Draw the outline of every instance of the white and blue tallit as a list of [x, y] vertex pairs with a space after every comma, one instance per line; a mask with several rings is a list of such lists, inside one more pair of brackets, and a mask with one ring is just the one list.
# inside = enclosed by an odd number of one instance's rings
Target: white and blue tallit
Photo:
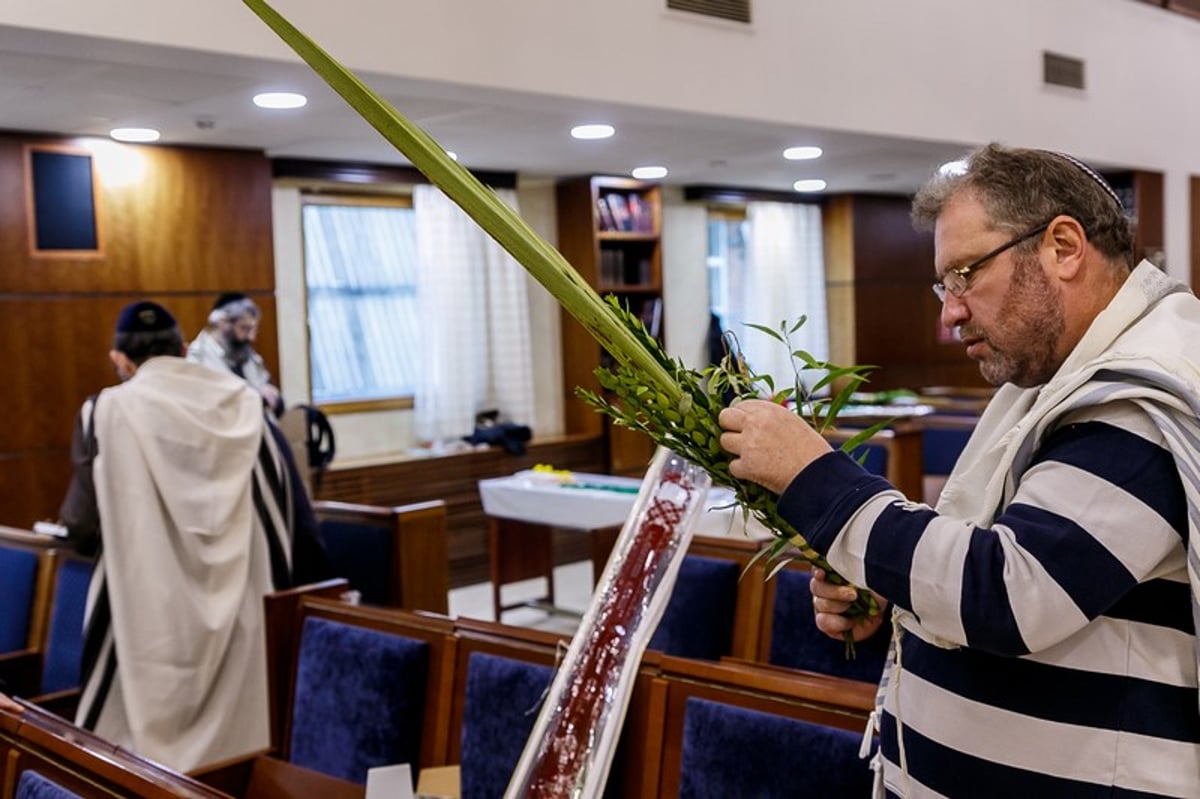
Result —
[[269, 746], [266, 659], [261, 598], [287, 575], [290, 562], [288, 483], [257, 393], [239, 378], [175, 357], [154, 357], [145, 362], [131, 379], [98, 395], [93, 419], [98, 448], [94, 477], [101, 527], [101, 552], [89, 591], [85, 627], [84, 685], [76, 722], [105, 738], [183, 772]]

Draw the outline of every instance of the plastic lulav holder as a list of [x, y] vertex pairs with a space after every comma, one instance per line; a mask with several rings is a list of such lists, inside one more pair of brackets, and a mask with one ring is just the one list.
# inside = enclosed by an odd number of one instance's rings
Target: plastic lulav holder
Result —
[[698, 515], [703, 511], [711, 480], [704, 470], [661, 446], [649, 466], [634, 506], [620, 534], [585, 615], [556, 674], [506, 792], [505, 799], [584, 799], [602, 796], [631, 694], [640, 659], [665, 609]]

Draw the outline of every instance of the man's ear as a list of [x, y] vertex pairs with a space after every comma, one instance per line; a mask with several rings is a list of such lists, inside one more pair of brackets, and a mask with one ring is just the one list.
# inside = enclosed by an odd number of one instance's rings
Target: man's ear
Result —
[[109, 351], [109, 357], [115, 367], [118, 374], [123, 380], [129, 378], [137, 371], [137, 365], [122, 352], [113, 349]]
[[1066, 281], [1073, 280], [1079, 275], [1084, 263], [1088, 242], [1087, 236], [1081, 224], [1075, 218], [1065, 215], [1060, 215], [1053, 220], [1048, 229], [1052, 255], [1051, 269], [1058, 278]]

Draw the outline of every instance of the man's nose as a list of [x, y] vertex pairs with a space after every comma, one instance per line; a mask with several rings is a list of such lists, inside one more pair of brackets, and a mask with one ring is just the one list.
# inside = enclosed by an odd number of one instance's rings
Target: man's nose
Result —
[[950, 292], [946, 292], [942, 305], [940, 315], [941, 324], [946, 327], [952, 329], [962, 324], [970, 318], [969, 310], [964, 300]]

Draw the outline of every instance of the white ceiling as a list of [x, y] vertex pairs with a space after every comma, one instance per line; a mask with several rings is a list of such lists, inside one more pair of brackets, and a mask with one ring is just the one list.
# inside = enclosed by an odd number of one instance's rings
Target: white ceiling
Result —
[[[470, 167], [544, 177], [597, 173], [626, 174], [636, 165], [659, 164], [670, 168], [669, 183], [708, 184], [786, 190], [799, 178], [825, 178], [830, 192], [909, 193], [921, 184], [938, 164], [964, 153], [966, 144], [919, 141], [853, 133], [781, 126], [711, 115], [702, 115], [365, 74], [359, 77]], [[257, 148], [272, 156], [404, 164], [404, 159], [304, 66], [0, 26], [0, 129], [103, 136], [114, 126], [149, 126], [162, 131], [161, 143]], [[265, 90], [297, 90], [309, 95], [309, 105], [296, 111], [268, 111], [252, 106], [251, 96]], [[595, 142], [574, 141], [567, 135], [572, 124], [607, 121], [618, 128], [613, 139]], [[825, 157], [811, 162], [787, 162], [780, 155], [785, 146], [814, 143], [825, 149]]]

